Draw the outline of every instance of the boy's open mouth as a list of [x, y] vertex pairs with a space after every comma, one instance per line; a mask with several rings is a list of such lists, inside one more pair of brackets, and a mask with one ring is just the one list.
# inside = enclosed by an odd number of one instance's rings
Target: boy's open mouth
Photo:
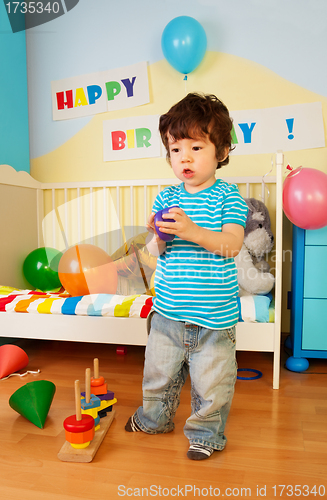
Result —
[[191, 169], [185, 168], [183, 171], [183, 175], [188, 178], [193, 176], [194, 174], [194, 173]]

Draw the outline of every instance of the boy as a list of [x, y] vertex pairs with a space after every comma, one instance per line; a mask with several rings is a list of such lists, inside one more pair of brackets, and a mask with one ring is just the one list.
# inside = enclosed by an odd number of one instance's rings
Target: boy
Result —
[[[228, 164], [231, 147], [232, 121], [224, 104], [212, 95], [189, 94], [166, 113], [160, 117], [159, 130], [167, 152], [167, 158], [176, 176], [183, 183], [164, 189], [157, 197], [153, 206], [153, 211], [148, 220], [148, 229], [154, 235], [148, 245], [150, 252], [159, 255], [155, 279], [155, 292], [151, 329], [146, 349], [143, 382], [143, 404], [128, 421], [125, 428], [128, 432], [141, 431], [151, 434], [170, 432], [174, 429], [173, 419], [179, 403], [180, 392], [189, 372], [191, 380], [192, 412], [184, 427], [184, 433], [189, 440], [188, 459], [199, 460], [207, 458], [216, 450], [222, 450], [226, 443], [224, 430], [234, 391], [237, 371], [235, 356], [235, 325], [238, 320], [237, 296], [238, 292], [237, 274], [234, 258], [242, 247], [247, 211], [247, 207], [236, 186], [230, 185], [215, 177], [216, 169]], [[162, 232], [175, 235], [174, 240], [166, 243], [158, 237], [154, 225], [154, 216], [157, 211], [174, 205], [166, 216], [174, 221], [157, 223]]]

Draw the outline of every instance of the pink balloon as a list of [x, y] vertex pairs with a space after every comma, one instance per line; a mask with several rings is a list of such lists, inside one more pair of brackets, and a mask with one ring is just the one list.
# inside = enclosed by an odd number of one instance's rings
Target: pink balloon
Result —
[[289, 174], [286, 178], [283, 185], [283, 210], [288, 219], [295, 225], [303, 229], [319, 229], [327, 225], [327, 176], [324, 172], [311, 168], [298, 167]]

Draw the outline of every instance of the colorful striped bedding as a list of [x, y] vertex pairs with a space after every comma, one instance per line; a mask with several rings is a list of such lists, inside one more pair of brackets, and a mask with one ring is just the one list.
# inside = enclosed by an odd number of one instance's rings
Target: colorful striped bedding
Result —
[[[0, 286], [0, 312], [19, 313], [59, 314], [93, 316], [144, 318], [148, 316], [152, 306], [152, 296], [146, 295], [133, 295], [127, 296], [103, 294], [94, 294], [76, 297], [72, 297], [65, 292], [61, 293], [59, 292], [53, 293], [28, 290], [18, 290], [10, 287]], [[274, 322], [274, 312], [272, 298], [271, 296], [259, 296], [246, 296], [238, 298], [239, 308], [239, 322]]]
[[5, 295], [0, 295], [0, 311], [11, 312], [50, 314], [83, 315], [90, 316], [131, 317], [136, 318], [146, 318], [152, 306], [152, 297], [147, 295], [135, 295], [129, 296], [102, 294], [95, 294], [76, 297], [72, 297], [65, 293], [48, 293], [26, 290], [15, 290]]

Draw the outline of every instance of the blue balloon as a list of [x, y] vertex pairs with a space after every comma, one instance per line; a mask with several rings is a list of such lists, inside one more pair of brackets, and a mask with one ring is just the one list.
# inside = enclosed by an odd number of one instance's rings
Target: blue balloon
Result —
[[186, 75], [194, 70], [200, 63], [204, 57], [207, 45], [207, 39], [205, 31], [200, 23], [192, 17], [186, 16], [181, 16], [175, 18], [167, 24], [162, 34], [161, 44], [164, 56], [173, 67], [181, 73]]

